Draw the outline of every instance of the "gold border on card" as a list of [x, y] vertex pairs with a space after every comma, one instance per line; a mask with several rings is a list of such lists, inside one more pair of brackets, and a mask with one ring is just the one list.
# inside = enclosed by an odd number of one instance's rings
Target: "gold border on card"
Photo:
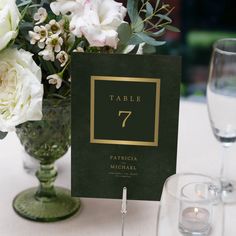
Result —
[[[146, 146], [158, 146], [158, 142], [159, 122], [160, 99], [160, 85], [161, 83], [160, 79], [148, 78], [143, 78], [123, 77], [101, 76], [91, 76], [91, 92], [90, 113], [90, 143], [103, 144], [127, 145]], [[94, 136], [94, 130], [95, 100], [95, 81], [112, 81], [133, 82], [154, 83], [156, 84], [156, 101], [155, 118], [154, 137], [154, 141], [143, 141], [121, 140], [117, 140], [99, 139], [95, 139]]]

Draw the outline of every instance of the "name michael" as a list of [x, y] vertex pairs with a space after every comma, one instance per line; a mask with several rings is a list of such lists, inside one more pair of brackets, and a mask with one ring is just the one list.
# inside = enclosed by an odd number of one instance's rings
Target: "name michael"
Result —
[[122, 164], [118, 165], [112, 164], [110, 166], [111, 169], [116, 170], [125, 170], [136, 171], [136, 169], [137, 171], [136, 166], [134, 166]]

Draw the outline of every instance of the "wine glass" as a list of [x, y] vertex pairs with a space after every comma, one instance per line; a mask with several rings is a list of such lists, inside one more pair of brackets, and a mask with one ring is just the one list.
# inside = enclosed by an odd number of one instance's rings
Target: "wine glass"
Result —
[[236, 38], [227, 38], [225, 39], [220, 39], [214, 44], [212, 56], [211, 60], [209, 77], [207, 87], [207, 98], [208, 110], [211, 126], [214, 134], [217, 140], [222, 144], [223, 150], [222, 161], [220, 174], [222, 197], [223, 202], [236, 202], [236, 184], [234, 181], [226, 179], [225, 167], [225, 163], [227, 158], [228, 149], [236, 142]]

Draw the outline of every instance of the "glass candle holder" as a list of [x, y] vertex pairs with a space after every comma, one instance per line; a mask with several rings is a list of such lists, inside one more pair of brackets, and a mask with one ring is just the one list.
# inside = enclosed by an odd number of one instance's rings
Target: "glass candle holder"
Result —
[[209, 235], [211, 231], [212, 227], [213, 204], [215, 203], [217, 194], [215, 188], [214, 190], [211, 183], [207, 182], [205, 183], [191, 183], [187, 184], [183, 187], [181, 191], [181, 195], [179, 215], [179, 231], [184, 235], [188, 235], [192, 236], [197, 235]]
[[202, 236], [211, 233], [210, 235], [221, 236], [223, 221], [222, 215], [223, 209], [219, 196], [220, 194], [220, 183], [216, 180], [206, 175], [189, 173], [181, 173], [169, 177], [165, 182], [161, 198], [157, 229], [157, 236], [180, 236], [184, 235], [189, 236]]

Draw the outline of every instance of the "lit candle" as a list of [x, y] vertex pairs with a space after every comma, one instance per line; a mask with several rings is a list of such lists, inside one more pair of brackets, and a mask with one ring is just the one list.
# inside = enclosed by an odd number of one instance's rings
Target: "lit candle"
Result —
[[182, 228], [190, 232], [204, 232], [209, 230], [210, 226], [210, 214], [208, 210], [204, 208], [192, 207], [188, 207], [182, 211], [182, 216], [180, 221], [181, 227]]

